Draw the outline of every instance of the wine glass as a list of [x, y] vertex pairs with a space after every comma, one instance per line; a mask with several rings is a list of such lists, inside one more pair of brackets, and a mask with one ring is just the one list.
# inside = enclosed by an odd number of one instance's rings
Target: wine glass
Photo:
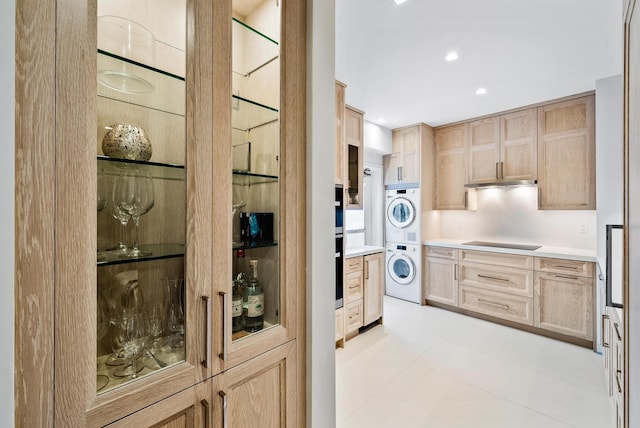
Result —
[[107, 207], [109, 212], [120, 224], [120, 235], [118, 244], [114, 252], [122, 256], [126, 255], [129, 251], [124, 238], [126, 227], [131, 217], [129, 213], [122, 209], [118, 201], [121, 199], [120, 192], [124, 190], [118, 186], [119, 182], [119, 176], [113, 179], [111, 193], [110, 197], [107, 202]]
[[[104, 291], [99, 286], [97, 294], [97, 337], [98, 347], [99, 349], [99, 344], [108, 332], [110, 322], [109, 318], [107, 302]], [[107, 385], [109, 381], [109, 376], [102, 374], [96, 374], [96, 390], [99, 391]], [[96, 360], [97, 368], [99, 368], [99, 364]]]
[[131, 250], [122, 256], [127, 257], [137, 257], [150, 255], [150, 252], [144, 252], [139, 249], [139, 221], [140, 217], [148, 212], [154, 205], [154, 190], [152, 177], [146, 172], [138, 170], [133, 170], [122, 175], [117, 178], [114, 188], [114, 201], [119, 208], [130, 216], [134, 223], [135, 229], [134, 242]]
[[138, 373], [145, 366], [137, 364], [137, 359], [145, 346], [149, 336], [149, 329], [148, 320], [144, 312], [125, 312], [122, 321], [121, 327], [123, 335], [123, 353], [124, 357], [129, 359], [129, 365], [117, 368], [114, 372], [114, 376], [136, 378]]
[[164, 310], [161, 304], [157, 302], [153, 302], [148, 308], [149, 328], [150, 343], [149, 350], [152, 352], [157, 352], [159, 345], [159, 340], [164, 330], [163, 326], [164, 320]]

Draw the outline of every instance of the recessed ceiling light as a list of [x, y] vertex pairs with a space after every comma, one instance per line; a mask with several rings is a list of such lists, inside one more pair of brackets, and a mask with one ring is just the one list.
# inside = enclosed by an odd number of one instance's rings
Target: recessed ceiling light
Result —
[[385, 121], [385, 119], [383, 118], [379, 118], [377, 121], [377, 123], [384, 123]]
[[485, 92], [487, 92], [485, 88], [480, 88], [478, 89], [477, 89], [475, 93], [478, 95], [482, 95], [487, 93]]
[[444, 58], [447, 59], [445, 60], [450, 62], [458, 59], [459, 57], [457, 53], [455, 52], [451, 52]]
[[405, 2], [407, 0], [394, 0], [397, 5], [399, 5]]

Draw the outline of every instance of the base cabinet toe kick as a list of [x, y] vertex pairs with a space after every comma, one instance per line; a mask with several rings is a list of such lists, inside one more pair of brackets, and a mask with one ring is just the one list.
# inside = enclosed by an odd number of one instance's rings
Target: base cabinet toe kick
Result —
[[425, 257], [423, 261], [425, 303], [431, 305], [458, 312], [595, 349], [595, 267], [593, 262], [464, 249], [426, 246]]

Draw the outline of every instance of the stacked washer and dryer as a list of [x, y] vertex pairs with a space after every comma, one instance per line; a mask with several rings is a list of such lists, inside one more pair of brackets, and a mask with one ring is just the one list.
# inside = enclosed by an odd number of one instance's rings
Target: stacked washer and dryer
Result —
[[401, 188], [395, 187], [386, 189], [385, 224], [386, 258], [386, 295], [417, 303], [422, 304], [421, 267], [421, 223], [420, 216], [421, 208], [419, 187], [411, 187]]

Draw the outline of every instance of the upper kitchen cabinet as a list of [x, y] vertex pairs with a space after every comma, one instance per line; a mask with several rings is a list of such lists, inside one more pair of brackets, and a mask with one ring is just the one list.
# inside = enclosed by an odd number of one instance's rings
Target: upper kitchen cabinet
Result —
[[513, 182], [525, 180], [535, 180], [537, 176], [537, 110], [533, 108], [470, 122], [469, 127], [470, 131], [469, 156], [469, 184], [475, 184], [505, 182]]
[[384, 185], [391, 185], [404, 184], [407, 185], [420, 185], [420, 174], [421, 148], [423, 135], [432, 130], [424, 125], [416, 125], [392, 130], [392, 153], [384, 158]]
[[[18, 5], [17, 32], [16, 65], [24, 71], [16, 82], [16, 104], [25, 111], [16, 124], [16, 146], [26, 156], [17, 166], [16, 200], [25, 210], [16, 223], [16, 236], [22, 243], [16, 253], [16, 315], [27, 321], [16, 330], [17, 359], [23, 363], [16, 370], [16, 424], [22, 426], [103, 426], [119, 421], [122, 425], [199, 426], [226, 391], [233, 396], [237, 374], [260, 380], [237, 389], [273, 398], [279, 407], [268, 410], [274, 415], [287, 408], [287, 425], [296, 426], [304, 420], [304, 399], [297, 400], [293, 391], [304, 391], [304, 342], [298, 339], [304, 328], [304, 243], [306, 215], [304, 197], [305, 175], [306, 81], [305, 2], [301, 0], [209, 1], [57, 0], [45, 8], [40, 2], [26, 0]], [[232, 397], [226, 406], [231, 415], [248, 409]], [[273, 371], [264, 376], [263, 356], [274, 355]], [[270, 395], [274, 390], [282, 393], [277, 401]]]
[[539, 208], [546, 210], [556, 209], [561, 210], [595, 210], [595, 129], [594, 95], [574, 99], [546, 105], [538, 108], [538, 170]]
[[433, 209], [438, 210], [448, 209], [453, 210], [465, 210], [468, 206], [468, 193], [464, 186], [467, 181], [468, 136], [469, 128], [468, 123], [434, 128], [434, 161], [435, 165], [434, 204]]
[[335, 184], [344, 186], [346, 173], [345, 172], [346, 164], [345, 155], [344, 132], [345, 110], [345, 95], [346, 85], [341, 82], [337, 81], [335, 83], [335, 114], [336, 130], [335, 153]]
[[364, 143], [363, 132], [364, 112], [356, 109], [350, 106], [345, 106], [344, 121], [345, 155], [347, 160], [345, 194], [345, 209], [362, 209], [363, 184], [363, 155]]

